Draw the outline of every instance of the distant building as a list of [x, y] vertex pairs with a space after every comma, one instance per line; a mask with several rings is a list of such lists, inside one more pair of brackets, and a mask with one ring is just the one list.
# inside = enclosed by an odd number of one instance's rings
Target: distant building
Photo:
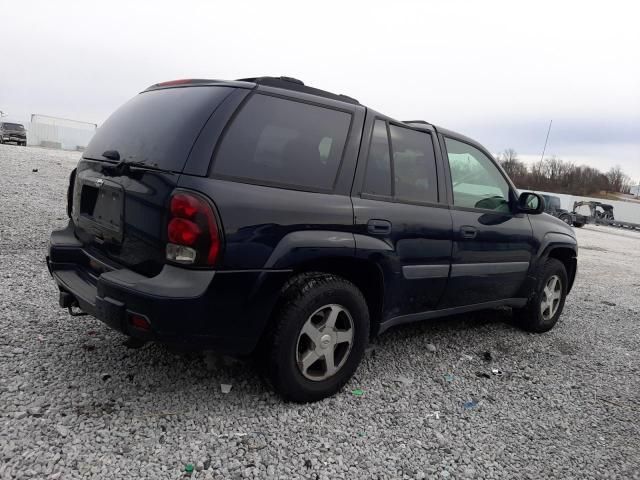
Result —
[[69, 150], [83, 150], [91, 139], [97, 127], [96, 124], [38, 114], [32, 114], [31, 121], [28, 130], [27, 140], [30, 145]]
[[638, 185], [630, 187], [630, 191], [629, 192], [630, 194], [636, 196], [640, 196], [640, 185]]

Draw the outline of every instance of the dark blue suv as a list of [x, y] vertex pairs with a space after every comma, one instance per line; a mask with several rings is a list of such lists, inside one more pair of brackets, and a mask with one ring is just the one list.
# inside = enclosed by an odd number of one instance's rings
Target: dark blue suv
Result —
[[314, 401], [339, 390], [355, 372], [370, 337], [399, 324], [500, 306], [512, 306], [522, 327], [534, 332], [551, 330], [560, 315], [576, 274], [577, 243], [572, 228], [544, 212], [544, 200], [535, 193], [519, 193], [485, 148], [469, 138], [422, 121], [398, 121], [366, 107], [349, 97], [315, 89], [289, 77], [261, 77], [238, 81], [182, 80], [153, 85], [120, 108], [101, 126], [71, 175], [68, 196], [69, 226], [51, 234], [48, 266], [60, 290], [60, 304], [74, 314], [87, 313], [131, 337], [217, 350], [234, 356], [259, 352], [275, 390], [293, 401]]

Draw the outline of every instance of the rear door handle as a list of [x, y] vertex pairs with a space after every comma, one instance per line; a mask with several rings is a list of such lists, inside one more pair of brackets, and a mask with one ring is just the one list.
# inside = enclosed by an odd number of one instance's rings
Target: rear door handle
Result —
[[390, 221], [385, 220], [381, 219], [370, 219], [367, 224], [367, 231], [372, 234], [387, 234], [391, 232], [392, 225]]
[[464, 239], [474, 239], [477, 235], [477, 230], [475, 227], [469, 226], [462, 226], [460, 229], [461, 234]]

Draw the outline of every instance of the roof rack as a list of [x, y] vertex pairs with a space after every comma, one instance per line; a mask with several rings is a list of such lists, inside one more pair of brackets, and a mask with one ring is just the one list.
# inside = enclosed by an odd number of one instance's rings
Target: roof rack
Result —
[[258, 77], [238, 79], [237, 81], [253, 82], [259, 85], [269, 86], [279, 88], [301, 92], [332, 99], [348, 103], [360, 105], [359, 101], [351, 97], [345, 95], [333, 93], [305, 85], [301, 80], [291, 77], [284, 76], [276, 77], [264, 76], [262, 77]]
[[433, 125], [423, 120], [410, 120], [408, 121], [403, 121], [403, 123], [408, 124], [416, 124]]
[[201, 85], [227, 85], [235, 83], [226, 80], [208, 79], [177, 79], [179, 80], [174, 80], [157, 83], [147, 87], [144, 91], [167, 88], [180, 87], [186, 86]]

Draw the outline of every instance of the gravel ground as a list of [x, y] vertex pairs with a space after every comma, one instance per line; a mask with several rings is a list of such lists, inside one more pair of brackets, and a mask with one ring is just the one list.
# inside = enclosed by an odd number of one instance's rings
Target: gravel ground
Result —
[[[334, 397], [312, 405], [285, 404], [262, 383], [251, 364], [234, 362], [198, 352], [177, 353], [155, 344], [135, 350], [124, 345], [124, 337], [91, 317], [72, 318], [57, 306], [57, 292], [43, 262], [50, 230], [66, 224], [65, 197], [67, 178], [79, 154], [0, 145], [0, 474], [0, 478], [72, 479], [77, 478], [181, 478], [188, 463], [195, 465], [195, 479], [226, 478], [640, 478], [640, 340], [640, 234], [590, 226], [577, 231], [580, 243], [579, 276], [558, 326], [549, 334], [531, 335], [512, 327], [509, 310], [499, 310], [399, 328], [378, 338], [350, 385]], [[221, 394], [221, 382], [234, 385], [230, 393]], [[363, 396], [352, 395], [353, 389], [363, 389]], [[492, 374], [493, 368], [503, 371], [501, 376]]]

